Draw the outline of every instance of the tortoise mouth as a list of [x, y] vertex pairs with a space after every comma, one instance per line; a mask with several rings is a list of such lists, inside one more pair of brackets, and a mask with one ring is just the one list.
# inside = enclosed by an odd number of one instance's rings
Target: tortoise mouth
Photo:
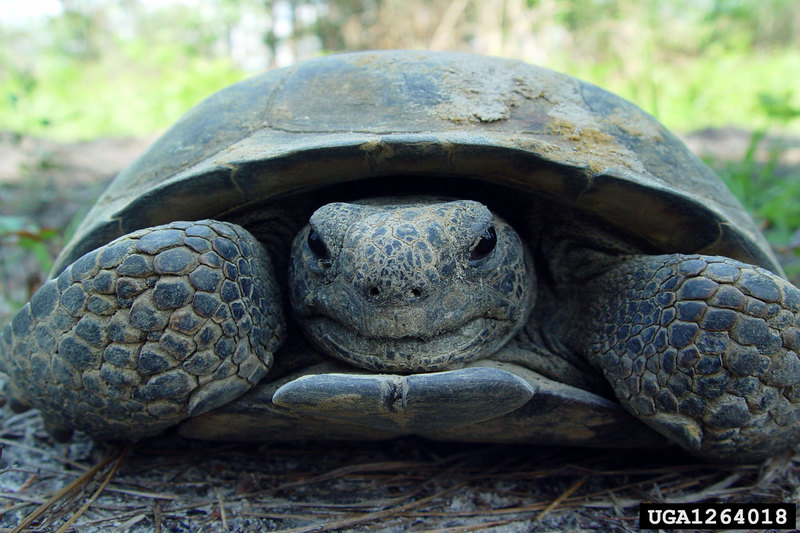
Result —
[[481, 317], [473, 318], [450, 330], [442, 331], [428, 337], [418, 336], [407, 336], [396, 338], [364, 335], [328, 316], [318, 315], [303, 320], [306, 333], [318, 347], [328, 354], [356, 366], [370, 370], [410, 373], [424, 373], [454, 368], [489, 355], [501, 347], [513, 332], [514, 321]]

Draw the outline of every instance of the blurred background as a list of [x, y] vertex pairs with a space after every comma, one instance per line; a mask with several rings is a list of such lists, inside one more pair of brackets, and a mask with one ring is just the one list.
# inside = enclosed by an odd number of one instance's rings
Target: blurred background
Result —
[[[467, 51], [516, 58], [565, 72], [600, 85], [636, 103], [680, 135], [714, 167], [763, 227], [790, 275], [800, 275], [800, 169], [800, 2], [794, 0], [282, 0], [0, 0], [0, 243], [7, 245], [0, 255], [5, 299], [0, 297], [0, 318], [26, 300], [86, 207], [113, 176], [188, 109], [214, 91], [258, 72], [328, 53], [361, 49], [412, 48]], [[13, 270], [21, 264], [30, 280], [21, 284]]]
[[331, 52], [383, 48], [415, 48], [468, 51], [515, 58], [560, 70], [596, 83], [637, 103], [672, 129], [684, 132], [709, 127], [732, 126], [800, 132], [800, 2], [791, 0], [300, 0], [0, 0], [0, 124], [4, 130], [65, 140], [154, 133], [176, 120], [185, 110], [210, 93], [251, 74]]

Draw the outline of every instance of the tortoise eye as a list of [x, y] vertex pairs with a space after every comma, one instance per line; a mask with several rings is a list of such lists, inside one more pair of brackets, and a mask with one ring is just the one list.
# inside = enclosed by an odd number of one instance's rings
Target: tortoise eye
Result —
[[495, 247], [497, 243], [497, 235], [494, 227], [490, 226], [481, 236], [479, 241], [470, 252], [469, 257], [470, 262], [480, 261], [489, 255]]
[[309, 249], [317, 256], [321, 259], [325, 260], [329, 259], [329, 252], [324, 242], [317, 232], [312, 228], [308, 235], [307, 242]]

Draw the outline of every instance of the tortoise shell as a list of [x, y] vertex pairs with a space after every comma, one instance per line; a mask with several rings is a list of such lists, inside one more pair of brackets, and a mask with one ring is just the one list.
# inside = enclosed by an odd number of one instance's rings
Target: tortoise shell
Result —
[[782, 273], [772, 251], [742, 206], [712, 172], [654, 118], [627, 101], [593, 85], [556, 72], [517, 61], [466, 54], [413, 51], [382, 51], [331, 55], [253, 77], [222, 90], [193, 108], [132, 165], [120, 174], [98, 200], [54, 264], [54, 275], [85, 253], [131, 231], [180, 219], [229, 219], [232, 214], [271, 199], [300, 198], [309, 191], [330, 185], [412, 175], [431, 184], [468, 178], [508, 192], [519, 191], [555, 200], [617, 228], [651, 251], [723, 255]]

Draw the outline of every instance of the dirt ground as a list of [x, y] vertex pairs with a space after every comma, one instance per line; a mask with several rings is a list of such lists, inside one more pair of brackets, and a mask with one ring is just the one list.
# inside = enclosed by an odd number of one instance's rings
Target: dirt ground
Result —
[[[800, 498], [800, 454], [789, 453], [757, 465], [708, 465], [672, 449], [615, 451], [491, 445], [458, 445], [411, 439], [372, 443], [314, 443], [259, 445], [192, 442], [170, 434], [128, 446], [121, 444], [96, 444], [80, 434], [69, 444], [55, 444], [47, 435], [36, 412], [13, 414], [6, 406], [0, 412], [0, 443], [3, 447], [0, 469], [0, 531], [147, 531], [181, 532], [254, 531], [482, 531], [509, 532], [589, 531], [620, 532], [638, 531], [637, 503], [644, 501], [665, 502], [723, 501], [738, 502], [797, 502]], [[47, 259], [14, 242], [19, 235], [38, 235], [42, 228], [55, 228], [60, 234], [76, 221], [113, 176], [136, 157], [153, 139], [104, 139], [80, 144], [61, 144], [0, 133], [0, 229], [6, 233], [0, 252], [0, 324], [6, 323], [13, 312], [43, 280]], [[751, 135], [737, 130], [713, 130], [686, 137], [691, 149], [720, 157], [741, 158]], [[786, 165], [800, 165], [800, 142], [791, 141], [783, 157]], [[41, 243], [39, 250], [53, 255], [61, 244], [57, 238]]]

